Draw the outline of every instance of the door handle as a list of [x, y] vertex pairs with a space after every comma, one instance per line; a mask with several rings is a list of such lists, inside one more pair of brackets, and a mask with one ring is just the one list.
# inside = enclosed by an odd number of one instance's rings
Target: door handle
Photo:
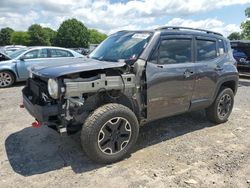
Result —
[[194, 74], [194, 71], [186, 70], [183, 75], [184, 75], [185, 78], [188, 78]]
[[215, 68], [215, 71], [222, 71], [224, 69], [222, 67], [218, 66]]
[[163, 68], [163, 65], [157, 65], [158, 68]]

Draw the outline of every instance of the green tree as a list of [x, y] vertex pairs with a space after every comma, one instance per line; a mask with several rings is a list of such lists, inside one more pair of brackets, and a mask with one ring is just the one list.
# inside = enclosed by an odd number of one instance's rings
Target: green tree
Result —
[[50, 45], [54, 45], [55, 43], [55, 39], [57, 32], [52, 29], [48, 27], [47, 27], [43, 28], [43, 29], [49, 39]]
[[228, 37], [229, 40], [238, 40], [242, 39], [242, 36], [240, 32], [235, 32], [231, 33]]
[[28, 29], [28, 33], [30, 37], [30, 45], [33, 46], [47, 46], [51, 45], [49, 36], [48, 36], [46, 32], [41, 26], [37, 24], [35, 24], [31, 25]]
[[16, 31], [12, 33], [11, 38], [11, 42], [12, 44], [21, 45], [29, 45], [30, 41], [29, 38], [29, 34], [26, 32], [20, 31]]
[[249, 7], [245, 9], [245, 16], [248, 18], [250, 18], [250, 7]]
[[100, 31], [98, 31], [94, 29], [89, 29], [89, 36], [90, 34], [89, 39], [89, 43], [92, 44], [98, 44], [100, 43], [107, 38], [107, 35], [99, 32]]
[[56, 41], [56, 45], [63, 47], [72, 47], [70, 48], [79, 47], [88, 47], [89, 35], [88, 29], [85, 27], [83, 23], [75, 19], [68, 19], [61, 24], [57, 32], [56, 38], [55, 43]]
[[241, 23], [242, 35], [244, 39], [248, 38], [250, 35], [250, 20], [247, 20]]
[[15, 31], [11, 28], [7, 27], [6, 28], [2, 28], [0, 31], [0, 46], [9, 45], [11, 44], [11, 34]]

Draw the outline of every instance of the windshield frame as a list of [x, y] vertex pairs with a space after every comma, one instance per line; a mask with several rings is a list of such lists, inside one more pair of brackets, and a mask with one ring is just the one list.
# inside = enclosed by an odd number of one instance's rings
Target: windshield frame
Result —
[[[133, 63], [139, 59], [141, 55], [147, 47], [149, 44], [153, 36], [153, 33], [154, 32], [145, 30], [146, 31], [120, 31], [115, 33], [111, 35], [106, 39], [95, 49], [87, 56], [90, 58], [95, 59], [101, 61], [118, 62], [122, 60], [126, 62], [131, 62]], [[132, 58], [132, 56], [128, 59], [121, 58], [115, 59], [104, 58], [102, 59], [95, 56], [93, 56], [97, 53], [98, 49], [99, 51], [102, 47], [107, 48], [103, 46], [107, 41], [113, 39], [111, 38], [116, 37], [121, 38], [126, 35], [130, 35], [131, 36], [130, 40], [135, 34], [143, 35], [147, 35], [149, 36], [145, 38], [140, 41], [134, 43], [134, 46], [140, 44], [141, 42], [145, 42], [144, 44], [139, 51], [139, 53], [137, 54], [132, 54], [137, 56], [134, 58]], [[124, 49], [122, 53], [127, 52]], [[124, 43], [124, 40], [122, 44], [121, 42], [121, 47]], [[119, 46], [116, 47], [119, 48]], [[105, 54], [104, 52], [103, 54]]]

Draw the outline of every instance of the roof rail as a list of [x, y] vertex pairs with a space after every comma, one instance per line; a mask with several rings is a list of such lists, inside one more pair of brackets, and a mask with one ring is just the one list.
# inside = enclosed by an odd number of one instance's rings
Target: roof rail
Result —
[[203, 29], [192, 28], [188, 27], [172, 26], [162, 26], [164, 27], [160, 27], [155, 30], [190, 30], [204, 32], [208, 34], [213, 34], [221, 36], [223, 36], [222, 34], [215, 32]]

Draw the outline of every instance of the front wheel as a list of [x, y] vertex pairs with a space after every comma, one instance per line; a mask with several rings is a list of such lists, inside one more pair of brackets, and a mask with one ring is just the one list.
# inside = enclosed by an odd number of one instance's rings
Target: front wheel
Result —
[[82, 128], [81, 136], [81, 140], [83, 149], [90, 159], [96, 162], [106, 164], [115, 162], [120, 160], [127, 156], [131, 151], [132, 148], [136, 143], [139, 131], [139, 125], [136, 117], [134, 113], [128, 108], [122, 105], [118, 104], [111, 103], [98, 108], [87, 118]]
[[218, 123], [223, 123], [227, 121], [232, 111], [234, 103], [234, 94], [231, 88], [222, 88], [219, 93], [213, 104], [208, 108], [206, 109], [206, 113], [207, 117], [211, 122]]
[[9, 87], [15, 82], [15, 78], [13, 74], [11, 72], [7, 71], [0, 71], [0, 88], [4, 88]]

